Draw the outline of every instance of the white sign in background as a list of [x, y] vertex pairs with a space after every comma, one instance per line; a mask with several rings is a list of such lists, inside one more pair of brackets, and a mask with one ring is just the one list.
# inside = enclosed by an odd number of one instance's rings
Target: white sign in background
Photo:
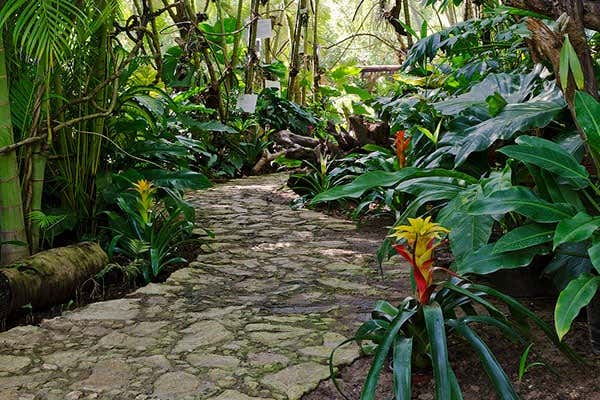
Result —
[[255, 112], [258, 95], [254, 94], [245, 94], [243, 95], [242, 95], [238, 98], [237, 107], [241, 109], [243, 111], [247, 113], [253, 113]]

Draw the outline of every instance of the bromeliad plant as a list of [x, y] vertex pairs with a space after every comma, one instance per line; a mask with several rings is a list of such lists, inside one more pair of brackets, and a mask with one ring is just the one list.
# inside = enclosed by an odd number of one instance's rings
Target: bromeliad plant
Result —
[[[473, 324], [483, 325], [499, 329], [506, 337], [525, 346], [529, 343], [524, 337], [527, 331], [526, 321], [530, 320], [536, 325], [562, 350], [573, 358], [578, 358], [567, 346], [561, 344], [555, 332], [542, 320], [516, 300], [487, 286], [472, 283], [453, 274], [451, 278], [434, 283], [434, 251], [439, 246], [448, 230], [426, 218], [409, 219], [409, 224], [395, 228], [392, 235], [397, 241], [393, 248], [412, 265], [412, 274], [416, 284], [417, 298], [408, 297], [397, 307], [385, 301], [377, 302], [372, 313], [372, 319], [364, 323], [357, 331], [355, 337], [340, 345], [353, 341], [373, 341], [377, 346], [373, 361], [361, 394], [361, 400], [371, 400], [375, 398], [375, 392], [380, 374], [387, 360], [391, 359], [394, 381], [395, 400], [409, 400], [411, 396], [411, 366], [433, 369], [436, 400], [462, 399], [461, 387], [449, 361], [448, 336], [457, 336], [469, 343], [482, 362], [484, 368], [499, 397], [506, 400], [518, 398], [509, 378], [487, 345], [474, 329]], [[515, 317], [511, 318], [497, 306], [497, 302], [504, 303]], [[330, 368], [333, 376], [333, 363], [335, 349], [330, 358]], [[489, 298], [496, 300], [493, 304]]]
[[193, 223], [186, 219], [184, 212], [180, 208], [168, 210], [163, 202], [157, 202], [155, 197], [156, 187], [150, 182], [146, 180], [139, 180], [133, 186], [133, 196], [120, 196], [116, 202], [126, 218], [118, 212], [107, 212], [114, 235], [109, 247], [109, 255], [121, 254], [128, 258], [140, 271], [146, 283], [160, 274], [165, 267], [172, 264], [186, 262], [183, 258], [174, 255], [175, 247], [189, 236], [193, 227]]

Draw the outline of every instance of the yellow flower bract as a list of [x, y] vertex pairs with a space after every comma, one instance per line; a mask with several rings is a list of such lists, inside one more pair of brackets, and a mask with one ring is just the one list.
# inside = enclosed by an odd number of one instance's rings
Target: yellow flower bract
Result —
[[418, 238], [420, 243], [422, 241], [427, 243], [433, 239], [439, 239], [444, 234], [448, 233], [450, 231], [437, 223], [431, 222], [431, 216], [424, 218], [408, 218], [408, 225], [400, 225], [393, 228], [393, 233], [389, 236], [399, 240], [405, 240], [412, 245]]
[[141, 194], [144, 193], [151, 193], [155, 190], [151, 182], [148, 181], [144, 179], [140, 179], [142, 180], [139, 180], [133, 185], [136, 191]]

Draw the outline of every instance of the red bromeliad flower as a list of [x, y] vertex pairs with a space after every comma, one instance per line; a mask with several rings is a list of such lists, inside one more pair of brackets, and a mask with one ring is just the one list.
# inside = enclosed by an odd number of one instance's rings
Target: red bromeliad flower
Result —
[[431, 217], [424, 218], [408, 219], [409, 225], [401, 225], [394, 228], [394, 233], [389, 236], [405, 242], [393, 245], [397, 253], [407, 260], [411, 264], [417, 287], [418, 299], [420, 303], [425, 304], [429, 303], [429, 298], [434, 288], [433, 283], [433, 250], [440, 245], [441, 236], [449, 232], [449, 231], [438, 224], [430, 221]]
[[400, 167], [404, 167], [406, 163], [405, 154], [407, 150], [410, 143], [411, 139], [410, 137], [405, 139], [405, 130], [400, 130], [395, 135], [395, 143], [396, 151], [399, 162]]

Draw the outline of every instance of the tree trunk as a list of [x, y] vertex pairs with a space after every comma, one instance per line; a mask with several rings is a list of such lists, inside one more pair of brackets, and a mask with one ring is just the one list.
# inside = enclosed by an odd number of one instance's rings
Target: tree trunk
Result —
[[0, 318], [4, 318], [12, 312], [28, 304], [37, 309], [41, 309], [65, 302], [73, 297], [80, 285], [100, 271], [108, 262], [108, 257], [99, 244], [87, 242], [75, 245], [48, 250], [27, 258], [8, 268], [0, 269]]
[[260, 0], [251, 0], [251, 20], [249, 33], [248, 54], [248, 62], [246, 70], [245, 85], [246, 83], [245, 93], [249, 94], [253, 93], [253, 89], [255, 76], [254, 74], [255, 66], [258, 60], [256, 53], [256, 42]]
[[[10, 263], [27, 256], [29, 252], [22, 205], [22, 198], [16, 153], [15, 150], [0, 154], [0, 265]], [[0, 33], [0, 148], [14, 143], [9, 96], [9, 88], [4, 47], [1, 32]], [[23, 245], [1, 243], [11, 241], [22, 242]]]
[[313, 101], [316, 102], [320, 99], [320, 81], [321, 77], [319, 61], [318, 28], [318, 24], [319, 4], [319, 0], [314, 0], [314, 6], [313, 29], [313, 58], [312, 62], [313, 78]]
[[[529, 10], [549, 17], [556, 20], [565, 10], [560, 7], [557, 7], [558, 3], [556, 0], [504, 0], [504, 5], [517, 8]], [[583, 23], [585, 27], [593, 30], [600, 31], [600, 2], [592, 0], [586, 0], [582, 2], [583, 6]]]
[[[408, 27], [412, 27], [411, 24], [410, 9], [409, 4], [409, 0], [403, 0], [403, 9], [405, 24]], [[407, 47], [410, 49], [413, 45], [413, 40], [412, 36], [408, 31], [406, 35], [407, 41]]]
[[287, 99], [293, 101], [297, 100], [298, 89], [297, 78], [300, 71], [300, 45], [303, 27], [308, 20], [306, 0], [299, 0], [293, 34], [290, 38], [291, 42], [290, 62], [287, 95]]

